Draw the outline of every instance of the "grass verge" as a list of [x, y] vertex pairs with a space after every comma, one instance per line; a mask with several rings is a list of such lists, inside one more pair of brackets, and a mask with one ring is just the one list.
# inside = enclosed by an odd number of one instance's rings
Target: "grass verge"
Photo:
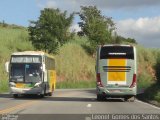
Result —
[[9, 90], [8, 81], [6, 80], [1, 80], [0, 83], [0, 93], [8, 92]]
[[76, 82], [72, 81], [68, 81], [58, 82], [56, 88], [57, 89], [64, 89], [77, 88], [96, 88], [96, 82], [92, 80], [91, 81], [87, 80], [89, 81], [78, 81]]
[[160, 107], [160, 86], [157, 84], [152, 84], [151, 86], [147, 88], [143, 94], [141, 94], [137, 95], [137, 98], [143, 101], [157, 106]]

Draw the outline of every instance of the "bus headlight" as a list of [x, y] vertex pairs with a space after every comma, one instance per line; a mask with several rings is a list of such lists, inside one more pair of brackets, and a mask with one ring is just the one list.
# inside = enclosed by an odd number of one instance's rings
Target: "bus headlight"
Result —
[[14, 82], [10, 82], [9, 85], [11, 87], [16, 87], [16, 84]]
[[41, 82], [39, 82], [35, 84], [34, 87], [41, 87]]

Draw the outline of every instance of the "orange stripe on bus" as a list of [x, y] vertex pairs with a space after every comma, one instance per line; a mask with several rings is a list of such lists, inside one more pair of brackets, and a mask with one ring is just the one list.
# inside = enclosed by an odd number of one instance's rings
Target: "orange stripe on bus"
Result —
[[[108, 75], [108, 81], [117, 81], [122, 82], [126, 81], [126, 72], [109, 72], [107, 73]], [[127, 60], [125, 59], [108, 59], [108, 66], [126, 66], [126, 64]], [[114, 69], [116, 69], [115, 67]], [[117, 68], [118, 70], [118, 67]]]

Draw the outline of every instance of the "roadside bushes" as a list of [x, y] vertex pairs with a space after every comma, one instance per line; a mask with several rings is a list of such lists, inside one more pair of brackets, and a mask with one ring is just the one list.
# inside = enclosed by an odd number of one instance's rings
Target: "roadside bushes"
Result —
[[155, 67], [156, 75], [157, 81], [157, 85], [158, 83], [160, 88], [160, 54], [159, 52], [157, 59]]
[[[150, 74], [149, 73], [145, 75], [144, 74], [142, 78], [139, 78], [141, 85], [142, 83], [147, 84], [147, 86], [145, 90], [144, 95], [143, 93], [140, 97], [139, 95], [140, 99], [142, 99], [149, 102], [150, 103], [160, 106], [160, 51], [157, 49], [154, 50], [152, 50], [152, 54], [151, 55], [153, 56], [151, 56], [155, 61], [154, 65], [153, 63], [153, 68], [155, 71], [155, 78], [151, 77], [153, 78], [146, 77]], [[152, 81], [153, 82], [149, 82], [149, 78], [150, 80], [151, 81], [151, 79], [153, 79]], [[146, 79], [146, 80], [144, 79], [145, 77]]]
[[4, 66], [6, 61], [8, 61], [11, 54], [12, 53], [17, 51], [32, 50], [34, 49], [28, 39], [28, 31], [24, 28], [12, 28], [12, 26], [8, 27], [1, 27], [0, 25], [0, 92], [6, 92], [8, 89], [8, 76], [6, 72], [5, 73], [5, 69]]

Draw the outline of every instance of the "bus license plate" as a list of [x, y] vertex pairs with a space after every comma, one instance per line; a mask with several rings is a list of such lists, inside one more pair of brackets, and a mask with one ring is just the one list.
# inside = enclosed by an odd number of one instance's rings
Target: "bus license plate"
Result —
[[16, 84], [16, 87], [19, 88], [23, 88], [24, 86], [24, 84]]
[[111, 90], [111, 92], [116, 93], [120, 93], [122, 91], [118, 90]]

